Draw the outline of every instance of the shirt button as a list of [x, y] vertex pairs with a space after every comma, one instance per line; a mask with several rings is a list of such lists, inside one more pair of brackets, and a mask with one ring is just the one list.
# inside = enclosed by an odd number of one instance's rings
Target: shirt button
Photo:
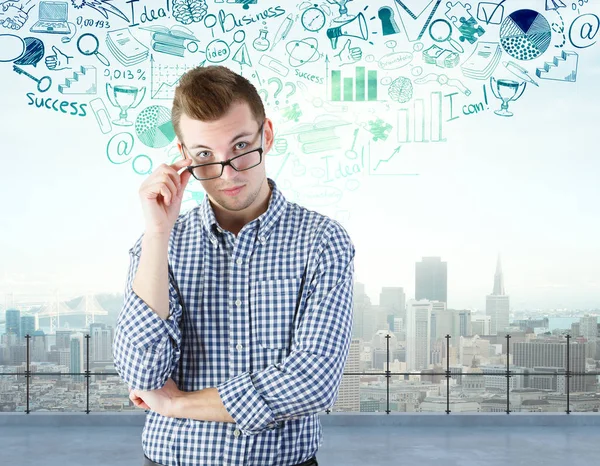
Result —
[[239, 299], [235, 301], [235, 304], [239, 307], [241, 304], [241, 299], [240, 301]]
[[241, 344], [237, 344], [236, 347], [238, 351], [241, 351], [243, 349], [243, 345]]
[[240, 265], [243, 263], [243, 259], [242, 258], [238, 258], [236, 261], [237, 264]]
[[240, 433], [239, 429], [235, 429], [234, 434], [235, 437], [239, 437], [240, 435]]

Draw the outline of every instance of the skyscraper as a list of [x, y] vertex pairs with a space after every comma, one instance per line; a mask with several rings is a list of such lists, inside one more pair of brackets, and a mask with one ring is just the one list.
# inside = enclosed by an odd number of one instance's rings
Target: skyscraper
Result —
[[415, 371], [428, 369], [431, 362], [431, 344], [430, 339], [432, 303], [427, 300], [414, 300], [410, 299], [407, 303], [406, 342], [406, 362], [408, 371]]
[[438, 301], [447, 303], [447, 263], [441, 261], [441, 257], [423, 257], [421, 262], [416, 262], [415, 279], [415, 300], [426, 299], [432, 301]]
[[32, 336], [37, 328], [37, 315], [25, 315], [21, 317], [21, 338], [25, 339], [26, 335]]
[[5, 312], [6, 334], [13, 333], [19, 338], [21, 334], [20, 329], [20, 310], [14, 309], [7, 309]]
[[490, 335], [496, 335], [503, 332], [509, 325], [509, 296], [505, 294], [503, 273], [501, 266], [500, 255], [498, 255], [497, 264], [494, 280], [494, 285], [492, 294], [486, 296], [486, 315], [490, 316]]

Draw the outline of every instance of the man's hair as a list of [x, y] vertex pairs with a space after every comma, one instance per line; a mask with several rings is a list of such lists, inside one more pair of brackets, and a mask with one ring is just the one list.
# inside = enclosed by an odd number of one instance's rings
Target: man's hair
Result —
[[255, 119], [260, 125], [266, 116], [263, 103], [254, 85], [244, 77], [224, 66], [213, 65], [205, 67], [196, 67], [183, 74], [175, 91], [171, 115], [173, 127], [178, 138], [182, 142], [182, 137], [179, 126], [181, 115], [185, 114], [190, 118], [202, 121], [214, 121], [220, 119], [229, 109], [233, 103], [244, 102], [248, 104]]

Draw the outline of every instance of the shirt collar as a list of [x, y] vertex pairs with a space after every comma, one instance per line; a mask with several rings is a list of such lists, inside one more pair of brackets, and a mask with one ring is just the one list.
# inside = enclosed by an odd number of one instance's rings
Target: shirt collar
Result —
[[[250, 223], [255, 222], [258, 224], [258, 238], [262, 241], [266, 240], [270, 231], [285, 211], [288, 203], [273, 179], [266, 177], [271, 189], [271, 193], [267, 210], [262, 214]], [[200, 207], [200, 214], [202, 222], [212, 240], [219, 231], [223, 231], [216, 220], [212, 206], [206, 194]]]

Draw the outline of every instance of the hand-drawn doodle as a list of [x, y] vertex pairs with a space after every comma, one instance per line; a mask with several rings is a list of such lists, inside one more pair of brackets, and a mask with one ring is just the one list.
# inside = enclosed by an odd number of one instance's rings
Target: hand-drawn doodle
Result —
[[54, 55], [47, 55], [45, 59], [45, 63], [48, 69], [55, 71], [72, 68], [69, 65], [70, 61], [73, 57], [67, 55], [58, 49], [56, 46], [52, 46], [52, 50], [54, 53]]
[[563, 50], [560, 56], [554, 57], [553, 62], [545, 62], [543, 67], [538, 67], [536, 70], [536, 74], [538, 78], [543, 79], [570, 82], [576, 82], [578, 69], [578, 54], [573, 51], [565, 51]]
[[512, 117], [513, 113], [508, 110], [508, 105], [510, 101], [515, 101], [521, 97], [526, 87], [527, 83], [523, 82], [520, 83], [513, 80], [500, 79], [496, 80], [493, 76], [490, 79], [490, 86], [495, 97], [502, 101], [501, 109], [495, 111], [494, 114], [505, 117]]
[[462, 34], [458, 39], [462, 42], [467, 41], [472, 44], [476, 42], [478, 38], [482, 36], [486, 31], [478, 24], [476, 19], [470, 14], [471, 5], [469, 4], [465, 5], [459, 1], [452, 4], [452, 2], [447, 2], [448, 9], [446, 12], [446, 17], [454, 22], [455, 25]]
[[81, 9], [85, 7], [88, 7], [97, 11], [102, 14], [104, 18], [108, 18], [108, 13], [111, 13], [116, 16], [128, 22], [130, 21], [128, 17], [120, 10], [110, 3], [113, 0], [71, 0], [71, 2], [76, 9]]
[[[185, 25], [188, 25], [195, 22], [203, 21], [207, 13], [208, 8], [205, 0], [173, 0], [172, 9], [173, 7], [173, 17], [179, 22]], [[215, 23], [216, 25], [216, 18]]]
[[116, 85], [113, 87], [110, 83], [106, 83], [106, 94], [111, 104], [115, 107], [120, 109], [119, 119], [113, 120], [113, 124], [120, 126], [130, 126], [134, 124], [127, 119], [127, 110], [136, 108], [141, 102], [145, 96], [146, 88], [142, 87], [141, 89], [134, 86], [126, 85]]
[[493, 24], [500, 25], [504, 18], [504, 4], [506, 0], [502, 0], [498, 2], [481, 2], [478, 4], [477, 17], [478, 20], [488, 25]]
[[503, 22], [500, 29], [500, 42], [505, 51], [511, 56], [519, 60], [531, 60], [536, 58], [546, 51], [550, 44], [551, 40], [551, 30], [550, 25], [544, 16], [534, 10], [526, 9], [522, 9], [511, 13]]

